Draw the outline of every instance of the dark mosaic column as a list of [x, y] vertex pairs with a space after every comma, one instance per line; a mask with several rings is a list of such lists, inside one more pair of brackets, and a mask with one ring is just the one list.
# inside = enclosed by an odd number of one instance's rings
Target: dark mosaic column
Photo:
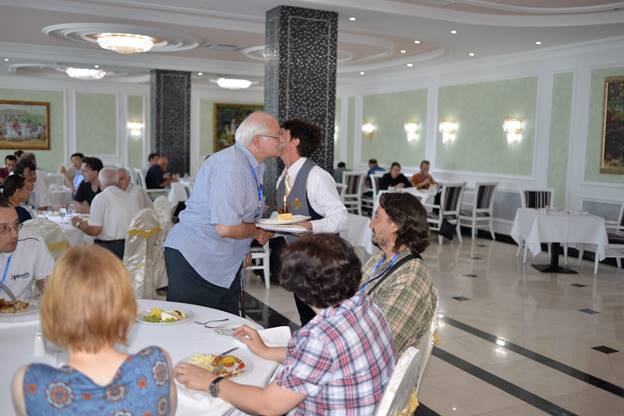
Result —
[[191, 92], [191, 73], [182, 71], [152, 70], [150, 76], [151, 100], [150, 104], [151, 130], [153, 136], [151, 150], [167, 156], [170, 160], [169, 172], [182, 174], [190, 172], [190, 120], [191, 108], [190, 104]]
[[[322, 134], [322, 146], [311, 158], [320, 166], [332, 173], [333, 169], [335, 100], [336, 86], [336, 67], [338, 14], [334, 12], [286, 6], [279, 6], [266, 12], [266, 47], [267, 61], [265, 69], [265, 110], [277, 117], [280, 122], [293, 118], [299, 118], [320, 125]], [[282, 164], [276, 160], [272, 160], [267, 163], [267, 168], [264, 180], [267, 193], [267, 201], [273, 201], [276, 180], [281, 172]]]

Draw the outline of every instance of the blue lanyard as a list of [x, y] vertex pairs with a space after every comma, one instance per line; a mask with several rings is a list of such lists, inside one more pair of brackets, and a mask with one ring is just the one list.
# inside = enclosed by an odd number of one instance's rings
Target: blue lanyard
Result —
[[6, 279], [11, 261], [12, 257], [12, 254], [9, 256], [5, 265], [4, 271], [2, 277], [2, 282], [4, 285], [4, 283]]
[[[359, 289], [361, 293], [364, 293], [368, 285], [372, 282], [382, 277], [388, 270], [392, 268], [399, 256], [399, 252], [397, 252], [392, 258], [387, 268], [381, 273], [370, 279]], [[384, 255], [376, 265], [372, 272], [372, 274], [376, 273], [386, 259]]]
[[244, 160], [246, 161], [251, 171], [251, 173], [253, 177], [256, 184], [258, 195], [259, 202], [258, 206], [258, 210], [260, 216], [262, 212], [263, 190], [263, 184], [259, 181], [256, 173], [254, 168], [252, 166], [248, 159], [243, 155]]

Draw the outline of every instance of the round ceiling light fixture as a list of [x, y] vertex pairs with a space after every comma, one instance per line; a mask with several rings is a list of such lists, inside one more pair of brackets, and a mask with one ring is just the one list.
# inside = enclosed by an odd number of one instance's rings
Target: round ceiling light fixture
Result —
[[222, 88], [235, 90], [240, 89], [244, 89], [248, 88], [252, 85], [252, 81], [244, 79], [243, 79], [220, 78], [216, 80], [217, 85]]
[[106, 72], [99, 69], [85, 68], [69, 67], [64, 70], [68, 76], [75, 79], [84, 80], [99, 80], [103, 78], [106, 74]]
[[152, 37], [138, 34], [124, 33], [102, 33], [96, 36], [98, 45], [102, 48], [113, 51], [124, 55], [147, 52], [153, 48], [154, 44], [154, 40]]

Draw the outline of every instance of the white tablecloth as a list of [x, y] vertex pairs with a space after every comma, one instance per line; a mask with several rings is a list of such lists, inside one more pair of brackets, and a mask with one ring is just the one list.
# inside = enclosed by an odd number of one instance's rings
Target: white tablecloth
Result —
[[[220, 353], [232, 347], [241, 345], [232, 338], [218, 335], [212, 330], [194, 324], [191, 320], [179, 324], [167, 325], [154, 325], [137, 323], [131, 328], [127, 352], [134, 353], [149, 345], [157, 345], [163, 347], [170, 355], [174, 364], [196, 353]], [[53, 363], [56, 358], [49, 356], [35, 358], [33, 347], [36, 333], [40, 331], [39, 321], [33, 321], [28, 323], [0, 324], [0, 350], [3, 362], [0, 380], [0, 414], [5, 415], [13, 414], [10, 385], [12, 376], [18, 368], [34, 361]], [[179, 387], [177, 415], [185, 416], [198, 415], [221, 415], [232, 410], [232, 406], [222, 400], [210, 398], [207, 392], [200, 402], [191, 398]], [[190, 310], [195, 313], [193, 320], [205, 321], [210, 319], [229, 318], [228, 324], [253, 324], [237, 316], [213, 309], [193, 305], [147, 300], [139, 300], [139, 311], [155, 306], [165, 309], [181, 309]], [[254, 356], [245, 346], [233, 353], [250, 361], [252, 371], [234, 380], [243, 384], [265, 386], [277, 367], [277, 363]], [[62, 361], [64, 356], [60, 355]]]
[[66, 205], [72, 201], [72, 192], [68, 187], [64, 186], [56, 186], [54, 185], [49, 187], [46, 196], [45, 200], [46, 206], [53, 207], [66, 207]]
[[83, 232], [72, 225], [71, 225], [69, 216], [61, 217], [57, 215], [50, 215], [44, 214], [39, 216], [39, 218], [44, 218], [56, 223], [61, 227], [66, 238], [71, 246], [77, 246], [84, 243], [90, 245], [94, 243], [94, 237], [89, 236]]
[[64, 177], [59, 173], [47, 173], [47, 181], [48, 185], [53, 185], [59, 187], [64, 185]]
[[181, 180], [180, 181], [171, 183], [169, 192], [168, 197], [169, 201], [173, 203], [185, 202], [188, 198], [187, 192], [186, 188], [191, 189], [191, 181]]
[[541, 243], [557, 242], [572, 245], [578, 243], [595, 245], [597, 254], [600, 260], [605, 259], [605, 251], [608, 241], [604, 218], [593, 215], [541, 209], [519, 208], [516, 213], [511, 232], [511, 237], [519, 244], [524, 240], [528, 248], [534, 256], [541, 252]]

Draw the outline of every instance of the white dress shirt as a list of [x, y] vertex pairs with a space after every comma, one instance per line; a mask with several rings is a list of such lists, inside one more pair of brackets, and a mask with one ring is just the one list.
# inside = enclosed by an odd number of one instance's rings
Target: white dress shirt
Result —
[[[340, 233], [346, 226], [348, 215], [347, 210], [337, 191], [335, 180], [329, 173], [317, 165], [312, 168], [309, 173], [306, 184], [306, 189], [308, 201], [313, 210], [325, 218], [319, 220], [311, 221], [313, 233]], [[284, 170], [277, 182], [276, 189], [284, 178], [287, 170], [293, 186], [297, 175], [307, 158], [301, 157], [287, 169]]]
[[136, 214], [141, 210], [138, 201], [126, 192], [115, 186], [110, 186], [94, 197], [92, 202], [88, 222], [89, 226], [97, 226], [102, 227], [102, 232], [95, 238], [106, 241], [125, 239], [130, 223]]

